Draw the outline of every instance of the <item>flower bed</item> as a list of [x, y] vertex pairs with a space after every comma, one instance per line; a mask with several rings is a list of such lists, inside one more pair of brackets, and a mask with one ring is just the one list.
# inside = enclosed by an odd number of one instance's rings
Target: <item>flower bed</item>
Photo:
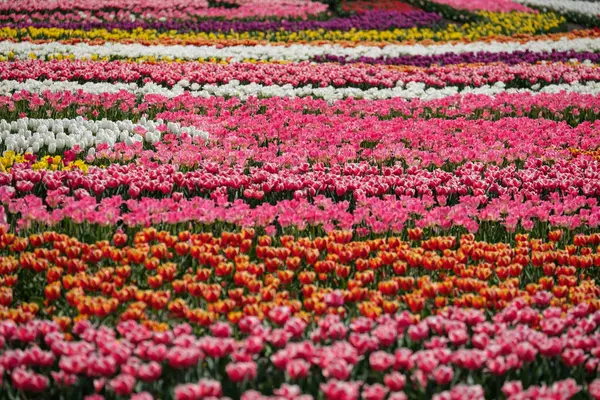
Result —
[[578, 23], [593, 27], [597, 27], [600, 26], [600, 5], [595, 2], [579, 1], [575, 0], [565, 1], [551, 1], [529, 0], [514, 0], [517, 2], [538, 9], [555, 11], [567, 16], [572, 20]]
[[[3, 3], [0, 7], [0, 11], [10, 16], [14, 13], [44, 13], [51, 12], [70, 13], [78, 19], [81, 15], [79, 11], [89, 12], [98, 11], [109, 15], [116, 10], [121, 16], [126, 13], [148, 19], [171, 18], [198, 18], [217, 17], [236, 18], [269, 17], [304, 17], [326, 11], [326, 6], [321, 3], [308, 0], [235, 0], [220, 1], [202, 0], [131, 0], [111, 0], [89, 1], [62, 0], [58, 2], [54, 0], [24, 0], [17, 3]], [[229, 7], [212, 7], [212, 3], [218, 3], [215, 5], [229, 5]], [[101, 13], [100, 18], [105, 18]]]
[[571, 1], [548, 13], [533, 2], [429, 1], [349, 1], [263, 0], [139, 0], [63, 1], [5, 1], [0, 10], [0, 398], [53, 399], [393, 400], [416, 399], [600, 399], [600, 285], [600, 113], [599, 31], [572, 29]]
[[[165, 32], [161, 29], [144, 29], [132, 30], [99, 28], [90, 30], [72, 29], [60, 27], [40, 28], [29, 27], [23, 28], [16, 24], [0, 29], [0, 40], [59, 40], [80, 39], [94, 41], [100, 40], [115, 42], [137, 42], [146, 43], [154, 41], [158, 43], [196, 44], [200, 42], [219, 40], [234, 41], [254, 40], [286, 43], [324, 41], [349, 41], [354, 42], [363, 41], [396, 42], [411, 40], [423, 41], [428, 40], [444, 41], [465, 39], [474, 40], [502, 35], [537, 34], [564, 31], [566, 19], [553, 13], [542, 14], [522, 13], [494, 13], [482, 11], [477, 14], [477, 22], [465, 24], [453, 23], [438, 27], [398, 28], [381, 30], [373, 29], [358, 29], [347, 31], [318, 29], [305, 29], [297, 31], [280, 30], [254, 31], [225, 31], [205, 32], [201, 31]], [[319, 25], [317, 24], [291, 24], [289, 25]], [[388, 21], [388, 27], [392, 28], [394, 24]]]

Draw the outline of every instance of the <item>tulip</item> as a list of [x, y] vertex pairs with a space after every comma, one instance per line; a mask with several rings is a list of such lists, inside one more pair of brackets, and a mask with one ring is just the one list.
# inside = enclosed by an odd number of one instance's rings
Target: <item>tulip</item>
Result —
[[396, 372], [392, 372], [384, 376], [384, 382], [387, 387], [393, 392], [397, 392], [401, 391], [404, 387], [406, 383], [406, 378], [403, 374]]
[[394, 364], [394, 356], [390, 354], [383, 351], [379, 351], [372, 353], [369, 357], [369, 363], [372, 369], [379, 372], [386, 370]]
[[502, 388], [502, 392], [503, 392], [505, 396], [510, 397], [518, 394], [522, 392], [523, 390], [522, 383], [519, 381], [508, 381], [510, 382], [505, 382]]
[[18, 368], [13, 370], [11, 374], [11, 378], [13, 386], [19, 390], [35, 392], [41, 392], [45, 390], [49, 383], [48, 378], [38, 374], [25, 370], [21, 368]]
[[132, 400], [153, 400], [154, 398], [150, 393], [146, 392], [138, 392], [140, 393], [133, 394], [131, 397]]
[[588, 389], [589, 393], [594, 400], [596, 400], [600, 398], [600, 380], [596, 379], [590, 383], [588, 387]]
[[226, 367], [226, 371], [229, 378], [232, 382], [240, 382], [248, 380], [248, 381], [255, 380], [257, 372], [257, 367], [256, 363], [252, 362], [239, 362], [237, 363], [229, 363]]
[[454, 372], [451, 367], [445, 366], [438, 366], [433, 372], [432, 374], [434, 379], [438, 385], [445, 385], [451, 382], [454, 376]]
[[134, 387], [135, 383], [135, 379], [133, 376], [126, 374], [121, 374], [109, 381], [109, 385], [116, 394], [120, 396], [124, 396], [129, 395], [132, 391]]
[[321, 384], [320, 387], [321, 391], [323, 392], [326, 399], [331, 400], [335, 399], [348, 400], [355, 400], [359, 398], [359, 389], [362, 384], [360, 381], [356, 382], [342, 382], [335, 380], [331, 380], [326, 383]]
[[298, 359], [300, 360], [293, 360], [286, 364], [286, 372], [289, 377], [294, 380], [306, 378], [308, 375], [310, 368], [310, 364], [304, 360]]
[[162, 373], [162, 369], [161, 365], [156, 362], [152, 361], [150, 363], [141, 365], [137, 373], [137, 378], [145, 382], [151, 382], [156, 380], [160, 377]]
[[323, 371], [323, 376], [327, 378], [332, 378], [341, 381], [347, 380], [352, 372], [353, 367], [349, 363], [342, 359], [337, 359], [329, 362], [325, 367]]
[[365, 400], [382, 400], [387, 397], [388, 389], [384, 386], [380, 384], [374, 384], [372, 385], [363, 385], [362, 396]]

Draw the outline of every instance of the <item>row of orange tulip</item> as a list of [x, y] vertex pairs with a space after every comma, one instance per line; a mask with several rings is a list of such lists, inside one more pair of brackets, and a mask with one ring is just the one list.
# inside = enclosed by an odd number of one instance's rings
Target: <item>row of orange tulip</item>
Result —
[[328, 312], [352, 317], [361, 314], [371, 318], [405, 309], [418, 313], [428, 313], [449, 305], [495, 309], [502, 308], [516, 298], [534, 299], [538, 293], [548, 294], [547, 304], [563, 306], [585, 302], [599, 309], [600, 288], [592, 281], [600, 262], [600, 234], [577, 235], [571, 244], [559, 247], [560, 231], [551, 231], [548, 242], [517, 234], [515, 244], [477, 242], [473, 236], [424, 238], [421, 229], [409, 230], [409, 242], [396, 237], [361, 241], [353, 240], [351, 232], [334, 232], [327, 236], [314, 238], [257, 236], [253, 230], [221, 234], [180, 232], [176, 235], [149, 228], [140, 231], [132, 238], [118, 231], [110, 242], [84, 243], [75, 238], [53, 232], [22, 237], [9, 233], [0, 234], [0, 249], [4, 254], [0, 261], [0, 318], [25, 321], [40, 315], [57, 318], [66, 327], [73, 319], [92, 318], [167, 322], [183, 319], [206, 327], [221, 317], [237, 323], [245, 314], [265, 318], [273, 307], [286, 304], [296, 315], [307, 320]]

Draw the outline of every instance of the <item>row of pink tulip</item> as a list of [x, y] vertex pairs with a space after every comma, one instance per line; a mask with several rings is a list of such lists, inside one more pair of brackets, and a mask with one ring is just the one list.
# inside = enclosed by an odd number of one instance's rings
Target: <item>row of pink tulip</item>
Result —
[[0, 21], [5, 22], [13, 22], [17, 23], [22, 22], [49, 21], [47, 20], [66, 21], [84, 21], [100, 23], [104, 21], [111, 21], [115, 19], [120, 20], [131, 20], [135, 15], [127, 11], [120, 10], [116, 12], [104, 11], [93, 12], [89, 11], [70, 12], [68, 11], [41, 11], [28, 13], [24, 12], [16, 12], [8, 14], [0, 14]]
[[[104, 394], [130, 395], [141, 392], [148, 398], [168, 391], [178, 400], [228, 396], [250, 399], [264, 399], [260, 393], [253, 390], [240, 394], [241, 386], [253, 389], [267, 385], [286, 399], [305, 399], [322, 395], [326, 399], [404, 399], [425, 394], [439, 398], [485, 398], [486, 391], [497, 396], [500, 385], [507, 399], [527, 399], [549, 392], [556, 399], [568, 399], [585, 390], [595, 399], [600, 398], [600, 381], [591, 381], [596, 377], [600, 360], [598, 328], [600, 313], [584, 303], [566, 311], [545, 305], [543, 301], [534, 300], [532, 307], [521, 298], [488, 320], [483, 312], [469, 309], [450, 308], [420, 321], [405, 311], [394, 316], [384, 315], [375, 321], [362, 317], [349, 322], [336, 315], [325, 316], [313, 327], [293, 315], [288, 307], [275, 307], [269, 313], [268, 323], [247, 315], [234, 327], [225, 322], [215, 322], [204, 336], [195, 336], [188, 324], [177, 325], [171, 330], [155, 332], [132, 321], [120, 322], [115, 329], [103, 326], [97, 328], [87, 321], [79, 322], [71, 329], [76, 340], [69, 340], [56, 323], [38, 320], [18, 325], [11, 321], [0, 322], [0, 343], [4, 349], [0, 357], [0, 384], [13, 394], [47, 391], [53, 393], [74, 388], [91, 399], [102, 399]], [[477, 385], [472, 387], [454, 385], [467, 381]], [[550, 388], [541, 384], [548, 380], [555, 382]], [[568, 377], [580, 376], [579, 384]], [[494, 376], [493, 382], [484, 376]]]
[[423, 101], [418, 99], [406, 100], [398, 98], [377, 101], [348, 99], [329, 103], [323, 100], [310, 97], [251, 99], [243, 101], [236, 97], [227, 99], [220, 97], [196, 97], [187, 92], [172, 98], [157, 94], [150, 94], [140, 97], [127, 91], [97, 94], [67, 91], [35, 93], [21, 91], [13, 94], [0, 96], [0, 118], [13, 119], [21, 112], [24, 116], [73, 118], [79, 115], [86, 115], [90, 117], [107, 116], [118, 119], [147, 114], [154, 116], [160, 111], [175, 110], [199, 113], [213, 117], [225, 112], [229, 116], [251, 116], [261, 113], [269, 116], [283, 112], [290, 113], [329, 115], [363, 118], [367, 116], [424, 118], [429, 117], [452, 118], [463, 117], [488, 119], [509, 116], [522, 116], [539, 117], [560, 120], [567, 118], [595, 120], [600, 111], [600, 96], [570, 92], [556, 93], [513, 93], [503, 92], [493, 96], [472, 94], [451, 96], [440, 99]]
[[332, 86], [341, 87], [349, 86], [366, 87], [394, 87], [400, 82], [405, 83], [414, 82], [433, 87], [460, 86], [481, 86], [500, 82], [517, 87], [525, 87], [536, 84], [600, 81], [600, 70], [593, 65], [560, 63], [546, 64], [522, 64], [514, 65], [496, 64], [476, 65], [466, 68], [461, 65], [436, 66], [427, 68], [413, 67], [398, 68], [379, 65], [349, 64], [314, 64], [307, 62], [289, 64], [267, 63], [243, 63], [221, 64], [193, 62], [172, 63], [168, 62], [152, 63], [137, 63], [117, 61], [104, 62], [63, 60], [58, 61], [26, 60], [0, 63], [0, 78], [7, 80], [81, 80], [87, 82], [151, 82], [172, 86], [183, 81], [201, 84], [224, 84], [234, 80], [251, 83], [302, 86], [309, 84], [322, 87]]
[[[401, 233], [413, 223], [416, 227], [441, 229], [448, 232], [455, 228], [478, 233], [487, 238], [506, 238], [503, 229], [512, 232], [517, 228], [530, 231], [539, 226], [543, 232], [556, 227], [570, 229], [597, 229], [600, 224], [599, 217], [600, 209], [597, 205], [590, 206], [590, 200], [583, 197], [570, 197], [545, 201], [525, 201], [503, 198], [490, 200], [486, 206], [480, 207], [481, 200], [477, 198], [464, 199], [460, 204], [430, 207], [434, 203], [430, 198], [427, 204], [421, 198], [401, 197], [371, 198], [351, 208], [349, 201], [336, 201], [319, 195], [310, 200], [304, 199], [282, 200], [273, 205], [267, 202], [258, 202], [254, 205], [248, 204], [257, 197], [229, 201], [222, 195], [214, 199], [194, 198], [187, 201], [180, 192], [173, 193], [171, 198], [154, 199], [145, 197], [126, 200], [117, 195], [99, 201], [80, 190], [74, 197], [64, 195], [45, 198], [50, 204], [44, 203], [44, 198], [31, 195], [16, 199], [6, 199], [10, 194], [3, 193], [4, 201], [11, 216], [7, 221], [16, 223], [19, 229], [25, 229], [52, 226], [65, 222], [64, 230], [80, 229], [69, 224], [110, 226], [120, 223], [130, 227], [158, 225], [164, 228], [174, 224], [194, 223], [209, 226], [227, 225], [264, 228], [266, 233], [273, 235], [278, 227], [290, 232], [301, 230], [322, 228], [326, 233], [338, 229], [354, 229], [358, 236], [366, 236], [370, 234]], [[246, 190], [246, 196], [253, 194]]]
[[210, 141], [198, 139], [185, 141], [186, 148], [173, 136], [166, 135], [166, 140], [156, 144], [157, 154], [144, 152], [143, 147], [117, 145], [111, 150], [100, 144], [95, 155], [87, 161], [126, 161], [145, 155], [150, 161], [173, 162], [181, 165], [193, 166], [202, 160], [241, 165], [260, 163], [274, 163], [281, 166], [289, 166], [304, 163], [322, 163], [326, 166], [364, 161], [389, 165], [400, 161], [408, 166], [440, 166], [474, 161], [500, 164], [536, 157], [549, 161], [572, 158], [572, 151], [595, 151], [599, 138], [599, 121], [582, 123], [572, 128], [567, 123], [543, 119], [515, 118], [504, 118], [498, 121], [457, 119], [406, 120], [399, 118], [389, 120], [370, 117], [360, 119], [345, 115], [322, 115], [305, 114], [274, 108], [263, 114], [219, 112], [212, 116], [182, 111], [167, 111], [156, 114], [155, 119], [190, 125], [208, 132]]
[[276, 16], [281, 17], [305, 17], [311, 14], [317, 14], [327, 10], [327, 6], [317, 1], [303, 0], [230, 0], [221, 2], [236, 6], [231, 8], [210, 7], [208, 0], [134, 0], [130, 1], [124, 0], [101, 0], [87, 1], [63, 0], [59, 2], [52, 0], [24, 0], [14, 3], [8, 2], [0, 4], [0, 10], [11, 13], [18, 12], [32, 14], [56, 11], [69, 13], [74, 10], [93, 11], [105, 11], [108, 16], [112, 10], [117, 10], [121, 14], [130, 12], [145, 18], [168, 18], [187, 19], [191, 17], [212, 18], [216, 17], [235, 18], [266, 17]]
[[[349, 195], [362, 202], [371, 197], [379, 197], [388, 195], [429, 197], [440, 205], [445, 205], [448, 198], [459, 201], [461, 197], [481, 197], [483, 204], [487, 203], [485, 196], [523, 197], [532, 200], [556, 196], [580, 196], [595, 197], [600, 191], [600, 167], [583, 156], [573, 160], [556, 160], [551, 166], [538, 159], [529, 157], [521, 169], [469, 162], [456, 167], [451, 173], [437, 168], [433, 170], [412, 166], [405, 169], [400, 165], [379, 167], [363, 162], [327, 167], [321, 163], [310, 165], [306, 163], [290, 167], [269, 163], [259, 167], [238, 166], [234, 167], [196, 159], [190, 162], [177, 153], [177, 147], [172, 147], [170, 152], [165, 151], [156, 153], [145, 149], [137, 162], [124, 164], [114, 163], [104, 168], [91, 167], [88, 171], [34, 171], [29, 168], [29, 163], [15, 166], [9, 173], [0, 173], [0, 182], [8, 187], [15, 187], [17, 193], [34, 191], [44, 188], [51, 194], [58, 193], [62, 195], [81, 189], [86, 193], [101, 194], [107, 190], [128, 191], [133, 199], [142, 191], [150, 196], [167, 195], [175, 191], [184, 191], [190, 195], [219, 196], [236, 190], [240, 193], [261, 191], [261, 198], [268, 195], [302, 198], [325, 194], [338, 197]], [[182, 172], [177, 171], [181, 165], [194, 166], [190, 170]], [[161, 164], [151, 160], [156, 157], [161, 158]], [[104, 150], [100, 150], [97, 156], [102, 156]], [[554, 196], [545, 196], [549, 192], [553, 192]], [[118, 146], [128, 150], [129, 146]]]
[[[241, 116], [221, 115], [215, 118], [182, 112], [165, 112], [158, 114], [158, 118], [198, 127], [209, 132], [211, 141], [206, 147], [194, 146], [193, 151], [176, 154], [180, 164], [192, 163], [200, 158], [220, 163], [227, 162], [245, 165], [249, 162], [274, 163], [285, 167], [305, 162], [333, 165], [366, 160], [371, 163], [389, 163], [401, 160], [409, 166], [439, 166], [473, 161], [501, 164], [508, 161], [524, 160], [528, 157], [539, 157], [549, 161], [570, 158], [569, 147], [581, 150], [595, 150], [599, 139], [598, 121], [591, 123], [585, 122], [573, 128], [563, 122], [523, 118], [506, 118], [496, 121], [458, 119], [454, 120], [406, 120], [398, 118], [390, 120], [380, 120], [376, 118], [357, 119], [343, 116], [303, 115], [281, 111], [267, 115]], [[163, 142], [157, 145], [157, 151], [164, 151], [167, 158], [180, 149], [179, 144]], [[116, 160], [115, 155], [107, 158]]]
[[419, 227], [437, 227], [445, 229], [461, 226], [476, 233], [481, 223], [490, 222], [499, 223], [512, 232], [518, 225], [529, 231], [540, 221], [553, 226], [594, 228], [600, 223], [600, 209], [596, 199], [600, 190], [600, 170], [597, 163], [580, 157], [572, 161], [559, 160], [550, 167], [539, 159], [529, 158], [521, 169], [468, 162], [451, 172], [436, 169], [432, 171], [414, 166], [405, 169], [400, 166], [379, 168], [366, 163], [329, 167], [305, 164], [289, 168], [271, 163], [259, 167], [230, 167], [212, 162], [204, 162], [186, 172], [179, 172], [177, 165], [181, 158], [173, 160], [174, 164], [159, 164], [152, 160], [155, 154], [165, 157], [165, 153], [144, 150], [145, 155], [136, 162], [122, 165], [114, 163], [105, 168], [90, 167], [88, 171], [34, 171], [26, 164], [14, 166], [9, 173], [1, 173], [0, 199], [19, 228], [53, 225], [69, 220], [79, 224], [113, 225], [122, 222], [129, 226], [147, 226], [151, 224], [175, 224], [194, 221], [206, 224], [222, 223], [266, 228], [269, 233], [276, 227], [301, 229], [322, 226], [327, 232], [337, 228], [356, 229], [359, 234], [403, 231], [411, 220]]
[[164, 151], [159, 156], [175, 165], [158, 165], [151, 161], [151, 157], [142, 157], [135, 163], [121, 165], [114, 163], [105, 168], [92, 168], [87, 172], [46, 171], [44, 175], [40, 172], [15, 168], [8, 174], [0, 175], [3, 184], [18, 187], [19, 182], [28, 181], [33, 183], [42, 182], [48, 190], [56, 190], [64, 186], [73, 191], [80, 189], [99, 195], [106, 190], [128, 191], [136, 188], [151, 196], [179, 191], [204, 196], [230, 193], [261, 192], [261, 196], [293, 196], [298, 198], [313, 197], [320, 193], [338, 197], [349, 195], [360, 201], [364, 201], [369, 197], [379, 197], [388, 195], [430, 197], [443, 207], [450, 197], [459, 202], [463, 196], [506, 196], [512, 198], [522, 196], [530, 200], [547, 198], [546, 194], [550, 192], [557, 196], [586, 196], [592, 198], [600, 194], [600, 165], [583, 157], [572, 160], [556, 160], [551, 166], [536, 158], [529, 158], [521, 169], [517, 169], [513, 166], [501, 167], [470, 162], [458, 166], [451, 172], [440, 169], [427, 169], [414, 166], [405, 169], [399, 165], [378, 167], [365, 162], [325, 167], [321, 162], [311, 166], [307, 163], [286, 167], [273, 163], [267, 163], [260, 167], [232, 166], [197, 160], [192, 164], [196, 168], [180, 173], [177, 166], [185, 164], [175, 147], [169, 157]]

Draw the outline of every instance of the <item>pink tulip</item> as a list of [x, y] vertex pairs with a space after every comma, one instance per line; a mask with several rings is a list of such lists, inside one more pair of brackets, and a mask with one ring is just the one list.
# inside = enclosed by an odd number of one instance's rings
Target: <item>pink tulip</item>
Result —
[[226, 367], [226, 371], [229, 378], [232, 382], [241, 382], [247, 380], [251, 381], [255, 379], [257, 374], [257, 366], [255, 362], [239, 362], [237, 363], [229, 363]]
[[133, 376], [126, 374], [121, 374], [109, 381], [109, 385], [116, 394], [120, 396], [124, 396], [129, 395], [132, 391], [135, 385], [135, 379]]
[[522, 383], [519, 381], [511, 381], [509, 382], [505, 382], [502, 388], [502, 392], [503, 392], [505, 396], [510, 397], [520, 393], [523, 391]]
[[286, 372], [290, 378], [295, 380], [300, 379], [306, 378], [308, 376], [310, 368], [310, 364], [304, 360], [299, 359], [293, 360], [286, 364]]
[[153, 400], [154, 398], [150, 393], [146, 392], [142, 392], [133, 394], [132, 395], [130, 398], [132, 400]]
[[361, 397], [366, 400], [382, 400], [387, 397], [388, 389], [384, 386], [377, 383], [372, 385], [364, 385], [363, 388]]
[[216, 337], [222, 338], [226, 338], [231, 336], [232, 334], [232, 329], [230, 325], [228, 323], [219, 321], [212, 325], [211, 324], [210, 330], [212, 335]]
[[360, 381], [356, 382], [343, 382], [335, 380], [329, 380], [328, 382], [320, 385], [320, 388], [324, 395], [327, 400], [357, 400], [359, 397], [359, 389], [362, 384]]
[[406, 400], [408, 399], [407, 395], [403, 392], [393, 392], [388, 396], [388, 400]]
[[454, 377], [454, 372], [452, 368], [447, 366], [438, 366], [432, 373], [434, 379], [438, 385], [446, 385], [450, 383]]
[[323, 376], [327, 378], [334, 379], [341, 381], [347, 380], [349, 378], [353, 368], [349, 363], [342, 359], [336, 359], [329, 362], [325, 367], [323, 371]]
[[588, 388], [589, 393], [594, 400], [596, 400], [600, 399], [600, 379], [595, 379], [595, 380], [591, 382]]
[[198, 349], [186, 349], [178, 347], [174, 347], [169, 350], [166, 357], [170, 366], [176, 368], [188, 368], [197, 365], [201, 355]]
[[372, 353], [369, 357], [369, 364], [371, 368], [375, 371], [381, 372], [386, 370], [393, 365], [395, 360], [394, 356], [390, 354], [383, 351], [379, 351]]
[[384, 376], [384, 383], [391, 391], [396, 392], [403, 390], [406, 383], [406, 376], [398, 372], [392, 372]]
[[17, 368], [12, 371], [11, 376], [12, 384], [16, 389], [25, 391], [34, 392], [40, 392], [44, 391], [47, 387], [49, 383], [48, 378], [39, 374], [34, 373], [21, 368]]
[[141, 365], [137, 373], [137, 378], [145, 382], [151, 382], [159, 379], [162, 373], [162, 369], [161, 365], [156, 362], [152, 361], [150, 363]]

